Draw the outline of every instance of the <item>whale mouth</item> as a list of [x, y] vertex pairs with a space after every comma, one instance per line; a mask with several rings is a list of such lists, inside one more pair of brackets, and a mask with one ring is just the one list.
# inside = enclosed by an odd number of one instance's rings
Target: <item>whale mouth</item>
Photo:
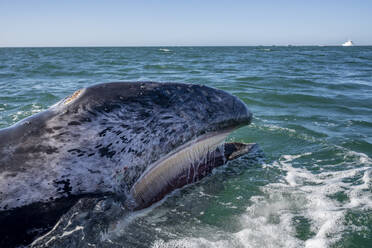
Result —
[[[223, 157], [223, 148], [220, 152], [218, 148], [223, 146], [226, 137], [237, 128], [230, 128], [221, 131], [211, 132], [200, 136], [184, 144], [152, 164], [147, 169], [132, 187], [130, 193], [133, 201], [134, 209], [140, 209], [149, 206], [153, 203], [163, 198], [168, 193], [189, 183], [195, 182], [206, 175], [212, 168], [217, 166], [215, 159], [217, 154]], [[222, 158], [220, 165], [225, 164], [225, 158]]]

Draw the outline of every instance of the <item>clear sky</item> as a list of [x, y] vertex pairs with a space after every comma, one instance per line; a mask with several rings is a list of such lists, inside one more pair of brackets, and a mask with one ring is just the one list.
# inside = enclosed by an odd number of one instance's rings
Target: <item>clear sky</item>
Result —
[[357, 45], [372, 45], [372, 0], [260, 0], [256, 1], [244, 0], [133, 0], [85, 0], [0, 0], [0, 46], [140, 46], [213, 45], [338, 45], [351, 38]]

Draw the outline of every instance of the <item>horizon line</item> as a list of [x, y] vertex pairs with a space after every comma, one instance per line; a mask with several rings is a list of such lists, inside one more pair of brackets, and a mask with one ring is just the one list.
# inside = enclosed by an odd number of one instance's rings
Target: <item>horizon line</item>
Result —
[[[0, 44], [0, 48], [110, 48], [114, 47], [119, 48], [135, 48], [158, 47], [261, 47], [315, 47], [344, 47], [341, 45], [305, 45], [307, 44], [299, 45], [295, 45], [289, 44], [287, 45], [85, 45], [81, 46], [77, 45], [57, 46], [1, 46]], [[363, 47], [372, 46], [372, 44], [367, 44], [369, 45], [354, 45], [351, 47]]]

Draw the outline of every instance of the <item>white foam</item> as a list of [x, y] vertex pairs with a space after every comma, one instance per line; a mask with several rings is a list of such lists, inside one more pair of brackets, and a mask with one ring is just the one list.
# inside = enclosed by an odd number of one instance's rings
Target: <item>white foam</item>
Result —
[[293, 237], [295, 231], [291, 223], [293, 215], [289, 210], [293, 207], [291, 202], [285, 200], [282, 196], [277, 199], [268, 200], [264, 197], [255, 197], [250, 198], [255, 203], [247, 208], [247, 212], [242, 217], [240, 221], [243, 228], [244, 229], [234, 235], [239, 241], [243, 247], [300, 247], [301, 241]]
[[[311, 155], [310, 153], [284, 155], [272, 164], [264, 164], [264, 168], [271, 169], [276, 168], [284, 174], [282, 180], [260, 187], [263, 195], [250, 197], [251, 204], [242, 215], [236, 218], [240, 226], [240, 231], [233, 233], [229, 233], [217, 228], [208, 231], [208, 235], [197, 232], [194, 237], [178, 238], [170, 241], [158, 240], [154, 242], [152, 247], [298, 247], [315, 248], [329, 247], [340, 239], [344, 230], [349, 227], [345, 227], [345, 216], [348, 211], [354, 209], [372, 209], [372, 200], [370, 196], [372, 169], [369, 165], [370, 159], [367, 155], [351, 152], [350, 156], [359, 164], [363, 166], [340, 170], [318, 170], [316, 174], [308, 170], [303, 166], [295, 167], [293, 161]], [[309, 229], [306, 240], [299, 239], [296, 230], [296, 224], [304, 225], [303, 221], [296, 218], [307, 219]], [[340, 201], [330, 195], [337, 194], [345, 194], [349, 199]], [[329, 166], [331, 167], [338, 166], [339, 164]]]
[[[26, 111], [27, 110], [22, 110], [18, 111], [15, 113], [11, 115], [10, 115], [13, 122], [14, 123], [34, 114], [38, 113], [44, 110], [41, 106], [34, 103], [34, 104], [31, 105], [31, 109]], [[1, 107], [0, 109], [1, 111]]]
[[261, 125], [271, 131], [284, 131], [292, 133], [296, 133], [296, 130], [288, 128], [282, 127], [276, 125], [270, 124], [263, 124], [265, 125]]
[[225, 240], [221, 240], [213, 242], [208, 240], [204, 238], [183, 238], [185, 239], [173, 240], [167, 242], [163, 240], [156, 240], [151, 247], [154, 248], [178, 248], [183, 247], [181, 248], [192, 247], [214, 247], [219, 248], [232, 247], [230, 243], [229, 242]]
[[367, 156], [366, 154], [353, 151], [349, 151], [348, 150], [347, 155], [352, 156], [356, 156], [358, 158], [358, 162], [363, 163], [361, 164], [365, 164], [372, 165], [372, 159]]
[[[330, 171], [317, 174], [312, 173], [304, 168], [295, 168], [290, 162], [303, 156], [310, 155], [305, 153], [298, 155], [283, 155], [275, 165], [286, 172], [285, 183], [291, 187], [287, 188], [287, 192], [293, 195], [303, 195], [305, 204], [300, 213], [311, 221], [311, 230], [315, 232], [315, 236], [305, 241], [305, 247], [327, 247], [339, 239], [345, 227], [343, 224], [344, 217], [347, 209], [358, 207], [364, 207], [371, 208], [371, 200], [367, 193], [362, 190], [370, 188], [370, 167], [353, 168], [341, 171]], [[349, 202], [343, 203], [329, 197], [331, 194], [342, 192], [350, 198]], [[349, 178], [354, 178], [359, 173], [364, 173], [361, 185], [355, 185], [345, 182]], [[365, 163], [370, 161], [366, 154], [354, 153], [352, 155], [358, 155], [359, 162]]]

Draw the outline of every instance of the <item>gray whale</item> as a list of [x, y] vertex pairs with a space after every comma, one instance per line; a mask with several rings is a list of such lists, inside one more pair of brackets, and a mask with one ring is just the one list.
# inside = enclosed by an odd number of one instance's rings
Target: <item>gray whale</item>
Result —
[[[237, 98], [223, 91], [204, 86], [173, 83], [135, 82], [120, 82], [95, 85], [78, 91], [57, 103], [45, 111], [25, 119], [11, 127], [0, 130], [0, 214], [5, 212], [4, 219], [9, 221], [10, 216], [23, 216], [13, 213], [30, 213], [41, 218], [46, 215], [54, 221], [80, 197], [112, 194], [124, 201], [126, 206], [131, 209], [141, 209], [160, 199], [173, 189], [198, 180], [214, 167], [223, 164], [226, 160], [216, 161], [217, 157], [226, 157], [219, 147], [231, 131], [251, 122], [252, 115], [244, 103]], [[227, 152], [227, 157], [243, 148], [233, 144]]]

